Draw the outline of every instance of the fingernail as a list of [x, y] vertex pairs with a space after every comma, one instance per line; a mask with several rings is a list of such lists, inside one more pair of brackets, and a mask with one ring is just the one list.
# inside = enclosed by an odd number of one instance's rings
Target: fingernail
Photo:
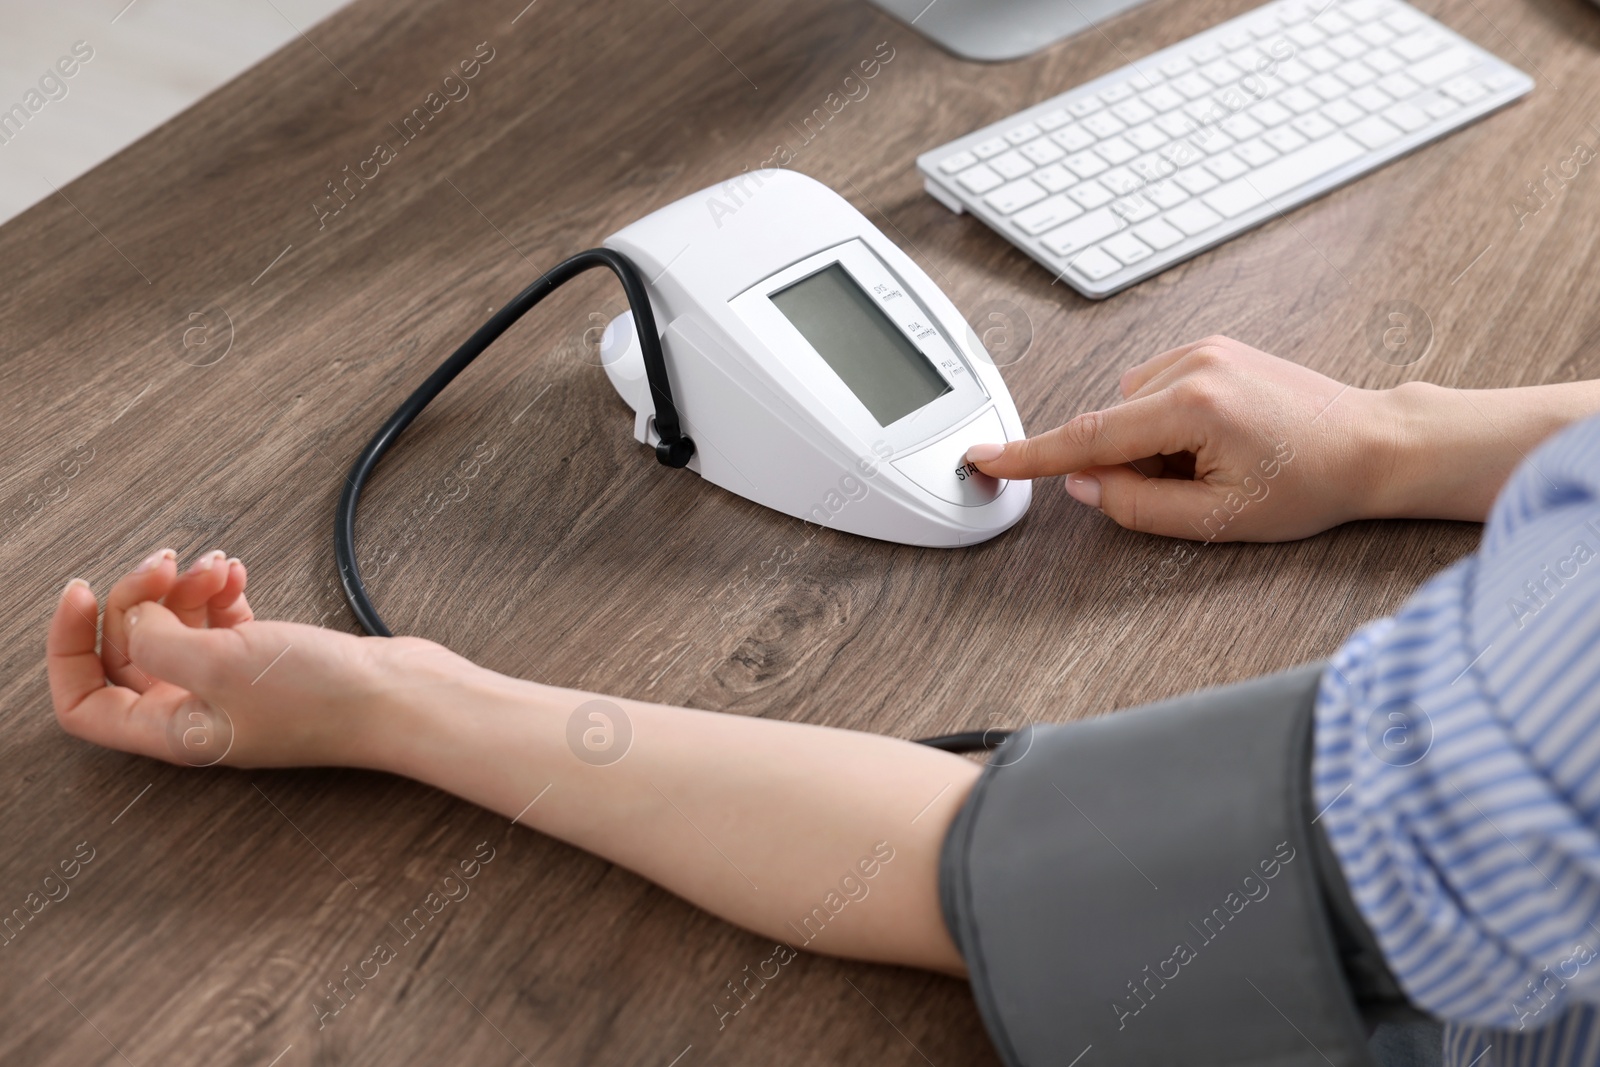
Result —
[[219, 550], [214, 550], [203, 555], [194, 562], [189, 569], [189, 573], [193, 574], [202, 573], [210, 569], [224, 554]]
[[130, 630], [138, 623], [140, 612], [139, 606], [136, 606], [129, 610], [125, 617], [126, 625]]
[[226, 562], [230, 567], [234, 564], [243, 564], [239, 557], [228, 557]]
[[143, 561], [135, 571], [139, 573], [150, 571], [156, 568], [166, 559], [175, 558], [175, 552], [170, 549], [162, 549], [152, 554]]
[[1066, 482], [1066, 490], [1070, 496], [1087, 506], [1098, 509], [1101, 501], [1101, 485], [1098, 480], [1090, 476], [1078, 473], [1067, 475]]
[[969, 461], [978, 463], [991, 461], [998, 458], [1003, 452], [1006, 446], [1002, 443], [982, 443], [971, 446], [967, 451], [965, 458]]
[[62, 591], [61, 596], [64, 597], [76, 586], [80, 586], [86, 589], [89, 589], [89, 583], [84, 579], [80, 577], [74, 577], [66, 584]]

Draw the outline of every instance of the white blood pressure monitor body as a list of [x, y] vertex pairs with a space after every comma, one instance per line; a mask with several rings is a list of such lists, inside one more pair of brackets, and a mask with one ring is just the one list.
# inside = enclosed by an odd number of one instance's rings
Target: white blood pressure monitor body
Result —
[[[892, 542], [937, 547], [967, 546], [994, 537], [1021, 519], [1031, 499], [1031, 483], [994, 480], [963, 461], [970, 444], [1020, 439], [1023, 429], [1002, 377], [959, 312], [923, 271], [841, 196], [809, 177], [786, 170], [762, 170], [679, 200], [614, 234], [603, 244], [631, 259], [648, 282], [652, 311], [660, 324], [667, 372], [684, 432], [696, 443], [689, 468], [725, 489], [792, 516], [832, 528]], [[653, 404], [630, 312], [611, 322], [601, 341], [601, 357], [613, 386], [636, 413], [635, 437], [654, 447]]]

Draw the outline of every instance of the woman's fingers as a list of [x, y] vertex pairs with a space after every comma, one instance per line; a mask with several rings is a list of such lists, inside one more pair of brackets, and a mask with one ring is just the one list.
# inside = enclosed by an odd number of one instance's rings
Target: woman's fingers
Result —
[[1155, 455], [1196, 451], [1200, 439], [1192, 419], [1182, 418], [1166, 393], [1130, 401], [1107, 410], [1085, 413], [1039, 436], [1003, 444], [980, 444], [969, 450], [966, 457], [987, 475], [1009, 479], [1027, 479], [1071, 473], [1088, 467], [1124, 464]]
[[1215, 340], [1213, 337], [1184, 345], [1159, 354], [1125, 371], [1119, 381], [1119, 388], [1124, 398], [1131, 398], [1148, 384], [1152, 379], [1178, 362], [1196, 349]]
[[225, 560], [225, 553], [220, 550], [213, 550], [202, 555], [185, 571], [180, 575], [162, 601], [187, 626], [202, 627], [208, 621], [209, 601], [223, 591], [229, 578], [231, 569]]
[[142, 603], [128, 614], [129, 651], [134, 663], [152, 676], [202, 696], [209, 697], [238, 677], [241, 657], [248, 651], [243, 631], [233, 628], [207, 628], [188, 625], [162, 603]]
[[173, 587], [176, 553], [169, 549], [161, 549], [147, 557], [137, 568], [117, 581], [108, 595], [103, 628], [102, 655], [106, 674], [113, 684], [127, 687], [138, 693], [144, 692], [153, 682], [152, 678], [131, 664], [128, 653], [125, 614], [134, 605], [143, 601], [160, 599]]
[[208, 623], [214, 628], [235, 626], [254, 619], [253, 611], [245, 598], [244, 591], [247, 580], [247, 572], [243, 563], [237, 558], [230, 558], [226, 560], [227, 576], [222, 589], [207, 601]]
[[74, 578], [63, 590], [48, 630], [47, 639], [47, 669], [54, 706], [58, 717], [67, 714], [87, 697], [107, 686], [103, 662], [96, 652], [96, 642], [99, 607], [97, 599], [84, 579]]
[[1067, 478], [1067, 492], [1082, 503], [1096, 507], [1114, 521], [1128, 529], [1166, 536], [1199, 540], [1213, 539], [1206, 525], [1217, 502], [1215, 488], [1202, 482], [1179, 478], [1152, 478], [1126, 466], [1092, 467]]

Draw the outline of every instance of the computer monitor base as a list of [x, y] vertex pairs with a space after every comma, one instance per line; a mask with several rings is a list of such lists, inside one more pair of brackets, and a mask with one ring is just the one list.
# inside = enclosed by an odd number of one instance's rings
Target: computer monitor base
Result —
[[908, 25], [944, 49], [961, 58], [982, 61], [1004, 61], [1026, 56], [1139, 4], [1145, 0], [931, 0], [870, 0], [873, 4]]

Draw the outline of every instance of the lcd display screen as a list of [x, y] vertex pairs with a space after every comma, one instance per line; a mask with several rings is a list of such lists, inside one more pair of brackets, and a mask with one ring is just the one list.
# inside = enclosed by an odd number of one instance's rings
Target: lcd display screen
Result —
[[836, 263], [771, 295], [770, 299], [852, 391], [882, 427], [887, 426], [952, 390], [931, 361], [918, 349], [840, 264]]

